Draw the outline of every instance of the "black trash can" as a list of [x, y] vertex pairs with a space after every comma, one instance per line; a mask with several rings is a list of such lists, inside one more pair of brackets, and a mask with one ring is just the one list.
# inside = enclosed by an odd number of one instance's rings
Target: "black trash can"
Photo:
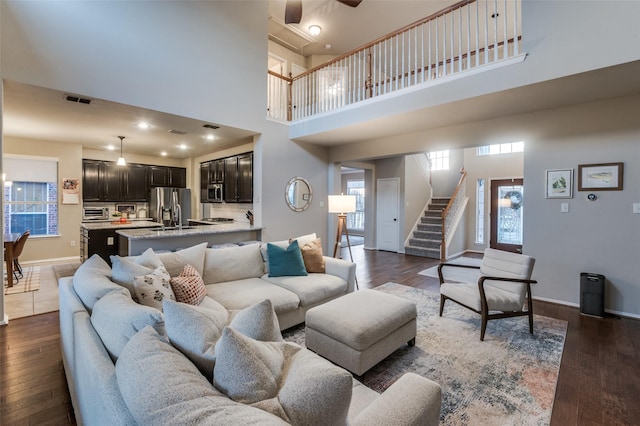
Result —
[[586, 315], [604, 318], [604, 302], [605, 276], [598, 274], [582, 272], [580, 275], [580, 313]]

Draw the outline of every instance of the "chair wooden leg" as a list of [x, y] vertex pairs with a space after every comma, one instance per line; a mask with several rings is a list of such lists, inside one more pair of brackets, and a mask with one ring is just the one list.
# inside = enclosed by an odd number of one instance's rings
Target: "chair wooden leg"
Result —
[[533, 313], [530, 309], [529, 314], [529, 322], [530, 334], [533, 334]]
[[481, 333], [480, 340], [483, 341], [484, 339], [486, 329], [488, 320], [487, 315], [484, 313], [482, 313], [481, 316]]
[[443, 312], [444, 305], [445, 301], [445, 297], [442, 295], [441, 294], [440, 301], [440, 305], [439, 316], [442, 316]]

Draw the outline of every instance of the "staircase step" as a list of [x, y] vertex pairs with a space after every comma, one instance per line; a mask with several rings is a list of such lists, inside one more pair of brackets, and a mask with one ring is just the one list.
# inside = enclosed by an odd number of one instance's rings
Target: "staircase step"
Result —
[[442, 210], [425, 210], [424, 212], [424, 216], [429, 217], [436, 218], [440, 219], [442, 215]]
[[432, 198], [431, 202], [433, 203], [431, 204], [442, 204], [447, 205], [451, 199], [449, 198]]
[[436, 230], [417, 230], [413, 232], [413, 238], [431, 240], [441, 241], [442, 235], [442, 233], [440, 229]]
[[441, 236], [442, 230], [442, 226], [437, 224], [418, 224], [415, 232], [431, 232], [436, 233]]
[[410, 255], [423, 257], [435, 259], [440, 259], [440, 249], [431, 249], [419, 247], [409, 246], [405, 246], [405, 254]]
[[428, 206], [428, 210], [426, 211], [433, 211], [442, 212], [446, 208], [446, 204], [429, 204]]
[[439, 250], [441, 246], [441, 241], [439, 240], [434, 240], [422, 239], [413, 238], [409, 239], [409, 245], [413, 247], [424, 248], [434, 249]]
[[438, 217], [436, 218], [427, 216], [423, 216], [420, 220], [422, 224], [427, 224], [440, 225], [441, 227], [442, 221], [440, 217]]

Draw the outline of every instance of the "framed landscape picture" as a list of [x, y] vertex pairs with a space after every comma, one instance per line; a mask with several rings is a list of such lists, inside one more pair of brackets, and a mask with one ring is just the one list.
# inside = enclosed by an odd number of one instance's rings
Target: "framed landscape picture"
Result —
[[578, 191], [597, 190], [623, 190], [623, 162], [618, 163], [610, 163], [578, 165]]
[[555, 169], [555, 170], [546, 170], [546, 187], [545, 198], [572, 198], [573, 178], [573, 169]]

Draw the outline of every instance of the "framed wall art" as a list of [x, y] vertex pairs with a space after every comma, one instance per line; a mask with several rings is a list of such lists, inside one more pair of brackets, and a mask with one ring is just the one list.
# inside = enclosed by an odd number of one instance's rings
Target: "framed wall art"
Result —
[[587, 164], [578, 166], [578, 191], [604, 190], [623, 190], [623, 162], [618, 163]]
[[555, 170], [546, 170], [546, 187], [545, 198], [572, 198], [573, 178], [573, 169], [555, 169]]

